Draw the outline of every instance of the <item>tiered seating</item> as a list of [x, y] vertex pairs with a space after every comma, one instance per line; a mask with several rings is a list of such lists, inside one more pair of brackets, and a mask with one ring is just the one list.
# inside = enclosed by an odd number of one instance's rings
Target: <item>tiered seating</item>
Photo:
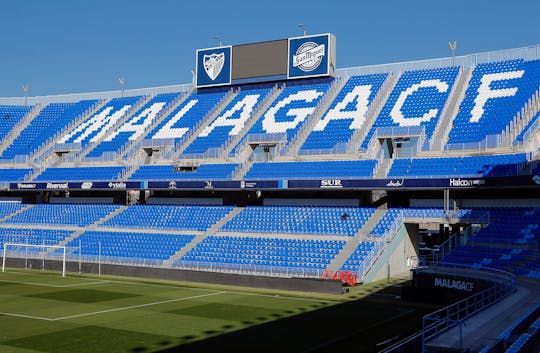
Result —
[[391, 209], [387, 210], [383, 217], [380, 219], [370, 233], [371, 236], [378, 237], [382, 237], [390, 230], [399, 214], [402, 213], [402, 209], [396, 208]]
[[169, 258], [186, 245], [195, 237], [191, 235], [161, 234], [146, 233], [93, 231], [87, 231], [74, 240], [67, 244], [67, 246], [76, 248], [81, 247], [81, 252], [83, 256], [95, 257], [99, 255], [106, 258], [132, 259], [141, 261], [150, 260], [165, 260]]
[[88, 153], [87, 157], [98, 157], [102, 155], [106, 152], [118, 152], [130, 142], [137, 139], [146, 132], [146, 128], [150, 126], [157, 117], [160, 112], [164, 110], [167, 106], [179, 96], [179, 93], [164, 93], [156, 96], [142, 107], [129, 119], [114, 131], [109, 134], [101, 143]]
[[63, 136], [57, 143], [80, 143], [83, 148], [89, 144], [96, 142], [107, 134], [112, 127], [141, 99], [141, 96], [136, 96], [134, 97], [130, 97], [116, 98], [111, 100], [100, 109], [93, 115], [88, 118], [81, 124], [69, 133]]
[[126, 167], [122, 166], [107, 166], [105, 167], [55, 167], [49, 168], [35, 178], [34, 181], [105, 181], [118, 180], [121, 175], [125, 171]]
[[454, 120], [448, 144], [474, 143], [482, 141], [489, 135], [500, 134], [538, 88], [540, 84], [540, 61], [524, 61], [520, 59], [515, 60], [491, 63], [479, 64], [474, 70], [464, 99], [461, 104], [459, 112]]
[[224, 109], [199, 135], [184, 151], [183, 154], [199, 154], [204, 153], [211, 149], [219, 148], [226, 144], [229, 139], [239, 134], [247, 121], [252, 118], [252, 114], [257, 106], [264, 98], [271, 89], [259, 89], [245, 90], [239, 93]]
[[358, 271], [360, 267], [369, 254], [375, 247], [376, 243], [372, 242], [363, 242], [365, 241], [359, 243], [357, 247], [341, 267], [341, 270], [352, 271]]
[[203, 180], [226, 179], [232, 178], [232, 175], [239, 165], [230, 163], [231, 164], [202, 164], [194, 171], [176, 171], [175, 166], [171, 165], [141, 165], [129, 178], [129, 180], [135, 180], [139, 181], [148, 180]]
[[179, 260], [177, 264], [189, 266], [205, 265], [214, 269], [222, 268], [227, 270], [234, 269], [245, 269], [251, 271], [268, 271], [290, 273], [317, 274], [324, 270], [344, 246], [346, 241], [333, 240], [288, 239], [278, 238], [243, 237], [232, 236], [209, 236], [198, 244]]
[[438, 176], [442, 177], [457, 176], [508, 176], [517, 175], [519, 164], [526, 162], [526, 154], [514, 154], [512, 155], [490, 155], [480, 156], [458, 157], [423, 158], [401, 159], [394, 160], [393, 164], [388, 174], [388, 177], [427, 177]]
[[214, 92], [212, 93], [194, 93], [181, 104], [163, 120], [147, 135], [149, 139], [172, 139], [175, 143], [180, 141], [189, 132], [193, 131], [203, 122], [203, 118], [226, 96], [226, 92]]
[[[289, 143], [303, 124], [314, 111], [317, 105], [330, 87], [330, 83], [326, 83], [306, 84], [298, 84], [290, 83], [281, 93], [272, 104], [249, 131], [247, 135], [254, 134], [284, 134]], [[242, 141], [234, 148], [237, 149], [242, 145]]]
[[374, 211], [374, 209], [370, 208], [336, 207], [304, 207], [282, 206], [268, 206], [264, 207], [247, 207], [231, 220], [221, 227], [221, 231], [253, 233], [298, 234], [331, 235], [353, 236], [364, 224]]
[[52, 103], [42, 109], [39, 114], [31, 121], [27, 127], [23, 129], [19, 135], [13, 142], [1, 155], [1, 159], [11, 159], [18, 155], [29, 155], [45, 143], [62, 129], [79, 118], [94, 105], [98, 101], [92, 100], [88, 100], [75, 103]]
[[138, 228], [142, 229], [147, 228], [157, 229], [190, 230], [205, 231], [225, 216], [232, 211], [233, 207], [225, 206], [188, 206], [166, 205], [136, 205], [130, 207], [124, 211], [106, 221], [101, 225], [104, 227], [129, 228]]
[[0, 169], [0, 182], [19, 182], [24, 181], [24, 177], [33, 170], [29, 168], [11, 168], [9, 169]]
[[0, 105], [0, 139], [2, 139], [12, 130], [15, 125], [25, 117], [25, 115], [29, 113], [34, 106], [14, 106]]
[[[3, 248], [4, 243], [17, 243], [37, 245], [56, 245], [68, 238], [73, 233], [72, 231], [64, 230], [21, 228], [3, 228], [0, 237], [0, 247]], [[42, 251], [38, 249], [27, 248], [23, 251], [36, 252]]]
[[368, 107], [378, 93], [388, 74], [372, 74], [374, 75], [355, 76], [351, 77], [340, 91], [336, 98], [320, 121], [317, 124], [300, 149], [300, 153], [306, 153], [310, 150], [328, 150], [333, 148], [340, 144], [346, 144], [355, 130], [361, 128], [365, 121], [365, 116]]
[[282, 162], [254, 163], [252, 167], [247, 173], [245, 179], [265, 179], [280, 178], [289, 179], [312, 178], [318, 179], [325, 178], [367, 178], [373, 176], [373, 171], [377, 163], [375, 160], [351, 160], [347, 161], [333, 161], [311, 162]]
[[38, 204], [16, 215], [5, 222], [12, 224], [26, 224], [49, 225], [66, 225], [83, 227], [92, 224], [112, 212], [118, 209], [118, 205], [94, 204]]
[[432, 69], [403, 72], [394, 89], [387, 100], [385, 105], [361, 146], [364, 150], [367, 148], [371, 138], [378, 127], [425, 127], [426, 141], [430, 140], [453, 86], [459, 70], [460, 69], [455, 67]]
[[537, 122], [540, 117], [540, 112], [538, 112], [529, 122], [518, 135], [514, 141], [514, 144], [518, 144], [523, 142], [523, 139], [525, 135], [529, 130], [529, 129], [535, 125], [537, 125]]
[[27, 205], [17, 201], [0, 201], [0, 218], [3, 218], [8, 216], [13, 213], [18, 211], [26, 207], [27, 207]]
[[540, 255], [537, 250], [537, 244], [540, 239], [540, 209], [522, 208], [490, 208], [490, 225], [478, 232], [470, 241], [468, 245], [459, 247], [444, 259], [448, 262], [465, 263], [479, 267], [483, 266], [499, 268], [523, 275], [534, 277], [540, 272]]

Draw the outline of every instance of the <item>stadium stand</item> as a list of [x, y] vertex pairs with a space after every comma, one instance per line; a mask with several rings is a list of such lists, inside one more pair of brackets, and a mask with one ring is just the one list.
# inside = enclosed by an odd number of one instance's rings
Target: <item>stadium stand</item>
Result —
[[246, 174], [245, 178], [250, 179], [261, 179], [282, 178], [287, 179], [310, 178], [365, 178], [372, 177], [377, 161], [373, 160], [358, 160], [354, 161], [348, 160], [340, 161], [336, 160], [334, 161], [325, 161], [319, 162], [315, 161], [305, 162], [260, 162], [254, 163], [252, 167]]
[[330, 240], [296, 239], [226, 236], [209, 236], [177, 261], [178, 265], [192, 266], [196, 264], [210, 267], [230, 269], [245, 269], [253, 271], [284, 273], [319, 273], [324, 270], [344, 245], [346, 241]]
[[237, 232], [282, 234], [300, 234], [354, 236], [367, 220], [373, 213], [375, 209], [369, 208], [335, 207], [305, 207], [267, 206], [265, 207], [246, 207], [237, 215], [231, 220], [221, 227], [220, 231]]
[[258, 105], [270, 91], [268, 88], [264, 89], [249, 89], [243, 90], [223, 109], [222, 113], [213, 120], [197, 137], [182, 153], [183, 155], [198, 154], [203, 154], [211, 149], [219, 149], [226, 145], [232, 137], [240, 133], [245, 124], [252, 116]]
[[423, 127], [425, 130], [426, 141], [430, 140], [438, 121], [447, 101], [459, 71], [459, 67], [451, 67], [447, 68], [409, 71], [404, 72], [400, 77], [381, 112], [361, 145], [361, 150], [366, 150], [372, 137], [375, 133], [377, 128], [388, 127], [408, 128], [415, 127]]
[[479, 267], [485, 266], [497, 268], [521, 275], [539, 278], [540, 271], [537, 244], [540, 237], [540, 225], [538, 221], [540, 214], [540, 208], [491, 208], [485, 210], [489, 212], [490, 222], [488, 226], [480, 230], [475, 236], [471, 237], [467, 245], [459, 246], [452, 253], [445, 257], [443, 261], [454, 263], [464, 263]]
[[51, 139], [64, 128], [75, 122], [79, 118], [94, 105], [98, 102], [94, 100], [88, 100], [75, 103], [52, 103], [42, 109], [38, 115], [22, 130], [18, 136], [1, 155], [0, 158], [5, 159], [12, 159], [17, 155], [23, 155], [28, 156], [34, 152], [50, 139]]
[[106, 135], [109, 131], [120, 119], [124, 117], [127, 112], [141, 100], [142, 96], [135, 96], [133, 97], [115, 98], [111, 100], [104, 106], [71, 131], [59, 139], [58, 143], [62, 144], [69, 143], [79, 143], [84, 149], [88, 144], [97, 142]]
[[34, 181], [105, 181], [118, 180], [126, 170], [126, 167], [120, 166], [104, 166], [84, 167], [55, 167], [49, 168], [34, 178]]
[[192, 180], [228, 179], [231, 179], [232, 175], [239, 166], [240, 165], [231, 163], [229, 164], [202, 164], [194, 170], [188, 168], [185, 170], [179, 170], [173, 165], [141, 165], [129, 178], [129, 180], [177, 180], [181, 179]]
[[205, 116], [226, 96], [226, 92], [209, 92], [205, 93], [195, 93], [190, 96], [154, 128], [146, 137], [152, 140], [171, 139], [176, 143], [180, 142], [183, 137], [187, 136], [188, 132], [193, 132], [201, 125]]
[[32, 110], [33, 106], [18, 106], [0, 105], [0, 138], [3, 139], [15, 126], [17, 124]]
[[82, 227], [90, 225], [118, 209], [119, 205], [91, 204], [38, 204], [12, 217], [4, 222], [11, 224], [27, 224], [50, 225], [69, 225]]
[[103, 227], [130, 228], [134, 228], [143, 229], [147, 228], [158, 229], [178, 229], [203, 231], [207, 229], [218, 221], [231, 211], [233, 207], [221, 206], [187, 206], [165, 205], [137, 205], [131, 207], [103, 223]]
[[108, 134], [103, 141], [88, 153], [87, 157], [98, 157], [107, 152], [118, 152], [127, 145], [128, 142], [136, 139], [145, 133], [146, 128], [152, 124], [160, 112], [164, 110], [174, 99], [178, 98], [179, 93], [166, 93], [157, 95], [148, 102], [142, 107], [129, 119], [115, 130]]
[[[301, 81], [303, 82], [287, 83], [287, 85], [271, 106], [266, 110], [255, 124], [249, 131], [246, 136], [264, 134], [282, 134], [289, 143], [309, 117], [315, 110], [318, 104], [329, 88], [331, 83], [325, 82], [309, 83], [309, 81]], [[236, 151], [242, 146], [245, 138], [234, 147]]]
[[540, 78], [540, 60], [526, 61], [519, 59], [506, 61], [479, 64], [475, 67], [464, 99], [460, 106], [459, 113], [455, 118], [448, 142], [449, 145], [457, 145], [458, 149], [461, 144], [482, 142], [487, 136], [499, 134], [508, 127], [511, 120], [522, 108], [527, 101], [538, 89]]
[[350, 78], [341, 90], [323, 117], [316, 125], [300, 149], [300, 153], [306, 153], [310, 150], [330, 150], [341, 144], [344, 145], [348, 143], [354, 130], [359, 129], [365, 122], [365, 118], [368, 108], [379, 91], [388, 74], [372, 74], [374, 75], [354, 76]]
[[395, 159], [388, 174], [389, 177], [403, 177], [464, 176], [506, 176], [517, 175], [519, 170], [519, 164], [527, 161], [526, 154], [514, 154], [512, 155], [495, 155], [477, 156], [455, 157], [421, 158]]
[[83, 256], [93, 258], [102, 257], [128, 260], [161, 262], [168, 259], [191, 241], [195, 237], [192, 235], [184, 235], [160, 233], [128, 232], [98, 231], [86, 231], [77, 238], [68, 243], [67, 247], [78, 249], [80, 245], [80, 251]]

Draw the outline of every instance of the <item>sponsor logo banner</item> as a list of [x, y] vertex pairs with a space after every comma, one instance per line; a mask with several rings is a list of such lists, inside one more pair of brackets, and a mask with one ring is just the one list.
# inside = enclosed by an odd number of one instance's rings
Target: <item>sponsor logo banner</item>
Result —
[[334, 69], [332, 46], [333, 40], [330, 34], [319, 35], [293, 38], [289, 39], [288, 77], [289, 78], [301, 78], [319, 76], [325, 76], [331, 74], [331, 65]]
[[221, 47], [197, 50], [196, 55], [196, 79], [197, 87], [206, 87], [226, 85], [231, 85], [232, 46], [224, 46], [226, 47]]

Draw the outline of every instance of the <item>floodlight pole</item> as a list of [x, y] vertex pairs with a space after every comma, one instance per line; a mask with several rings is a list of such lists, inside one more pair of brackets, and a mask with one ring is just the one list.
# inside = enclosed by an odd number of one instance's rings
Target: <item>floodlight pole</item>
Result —
[[452, 42], [448, 42], [448, 44], [452, 54], [452, 65], [455, 66], [455, 53], [457, 46], [457, 41], [455, 40]]
[[22, 87], [24, 94], [24, 105], [27, 106], [27, 100], [29, 89], [29, 85], [27, 84], [23, 85]]
[[124, 77], [120, 77], [119, 79], [118, 77], [118, 82], [120, 83], [121, 87], [121, 96], [123, 99], [125, 87], [125, 79]]
[[307, 36], [307, 31], [304, 25], [305, 24], [298, 24], [298, 27], [303, 30], [303, 35], [304, 37]]
[[215, 40], [219, 43], [219, 47], [222, 47], [223, 45], [223, 43], [218, 35], [215, 35], [211, 38]]

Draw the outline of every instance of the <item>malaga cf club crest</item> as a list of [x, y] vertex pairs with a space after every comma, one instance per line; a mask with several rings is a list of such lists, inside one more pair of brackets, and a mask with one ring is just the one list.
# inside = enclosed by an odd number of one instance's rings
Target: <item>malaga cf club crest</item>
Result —
[[197, 50], [197, 71], [196, 75], [197, 83], [197, 87], [204, 87], [226, 85], [231, 84], [231, 76], [232, 50], [230, 46], [224, 47]]
[[213, 82], [221, 72], [223, 68], [225, 59], [225, 55], [222, 51], [222, 53], [216, 54], [204, 55], [203, 60], [204, 68], [206, 73]]

